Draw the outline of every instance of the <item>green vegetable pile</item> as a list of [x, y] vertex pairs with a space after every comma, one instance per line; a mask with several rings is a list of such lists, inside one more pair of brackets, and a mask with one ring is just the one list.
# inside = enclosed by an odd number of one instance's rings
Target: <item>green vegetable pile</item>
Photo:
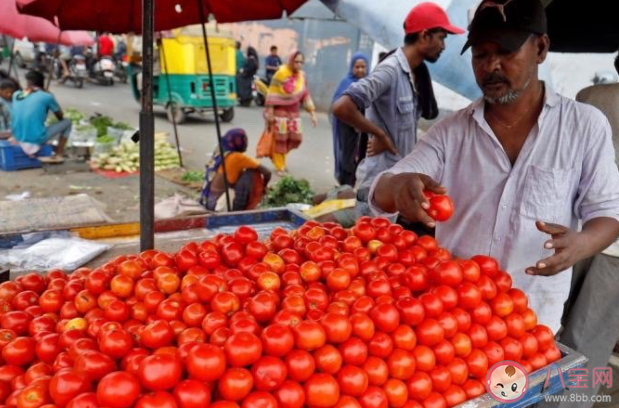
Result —
[[[109, 153], [102, 153], [92, 159], [91, 163], [97, 168], [105, 170], [111, 170], [118, 173], [125, 172], [135, 172], [139, 170], [139, 145], [131, 142], [123, 142]], [[168, 143], [165, 133], [160, 135], [155, 135], [155, 171], [176, 168], [180, 167], [180, 161], [177, 152], [173, 146]]]
[[84, 119], [85, 119], [85, 115], [74, 108], [70, 107], [64, 111], [64, 117], [71, 120], [74, 126], [78, 124]]
[[109, 143], [116, 142], [116, 139], [110, 135], [104, 134], [104, 135], [97, 137], [97, 143]]
[[298, 203], [311, 204], [313, 199], [314, 193], [310, 188], [308, 180], [302, 179], [298, 180], [290, 176], [285, 176], [273, 187], [268, 190], [266, 198], [266, 207], [280, 207], [292, 203]]
[[98, 114], [90, 118], [89, 122], [97, 129], [97, 136], [99, 137], [103, 136], [107, 134], [107, 127], [113, 127], [114, 121], [108, 116]]
[[187, 171], [181, 176], [181, 181], [188, 182], [200, 182], [204, 181], [205, 175], [205, 173], [200, 171]]

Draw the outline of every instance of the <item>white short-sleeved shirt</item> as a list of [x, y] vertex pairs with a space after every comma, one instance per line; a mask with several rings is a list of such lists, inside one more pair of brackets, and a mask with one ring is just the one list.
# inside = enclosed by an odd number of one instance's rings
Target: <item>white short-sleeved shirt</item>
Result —
[[[436, 235], [439, 242], [456, 256], [468, 258], [477, 254], [485, 254], [497, 258], [502, 268], [511, 274], [515, 286], [526, 292], [540, 322], [547, 325], [556, 332], [559, 328], [563, 305], [569, 294], [571, 279], [571, 269], [551, 277], [525, 275], [525, 269], [555, 252], [542, 248], [549, 236], [537, 230], [534, 221], [539, 220], [578, 229], [580, 224], [597, 217], [619, 218], [619, 172], [616, 164], [609, 123], [602, 113], [593, 107], [570, 100], [547, 89], [544, 107], [513, 166], [499, 141], [484, 118], [484, 103], [483, 98], [436, 124], [417, 145], [414, 151], [385, 173], [413, 172], [426, 174], [446, 187], [455, 204], [455, 213], [449, 221], [437, 224]], [[387, 215], [375, 206], [370, 198], [370, 206], [376, 214]], [[369, 197], [373, 198], [378, 176], [372, 186]]]

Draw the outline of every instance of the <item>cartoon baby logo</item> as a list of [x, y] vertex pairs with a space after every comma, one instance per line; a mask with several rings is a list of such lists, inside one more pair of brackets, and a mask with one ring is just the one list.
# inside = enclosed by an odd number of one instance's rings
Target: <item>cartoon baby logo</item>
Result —
[[499, 402], [504, 403], [516, 402], [523, 398], [528, 387], [528, 374], [523, 366], [513, 361], [506, 360], [495, 364], [487, 373], [485, 387], [492, 398]]

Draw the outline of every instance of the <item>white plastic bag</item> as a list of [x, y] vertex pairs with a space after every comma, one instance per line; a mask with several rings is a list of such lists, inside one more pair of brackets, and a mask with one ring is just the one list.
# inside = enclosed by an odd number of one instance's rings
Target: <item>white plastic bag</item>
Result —
[[4, 251], [0, 251], [0, 264], [4, 264], [8, 266], [13, 270], [35, 270], [42, 271], [52, 269], [61, 269], [67, 271], [72, 271], [87, 263], [112, 247], [110, 245], [98, 243], [78, 238], [70, 237], [72, 238], [51, 238], [43, 240], [25, 249], [13, 249]]

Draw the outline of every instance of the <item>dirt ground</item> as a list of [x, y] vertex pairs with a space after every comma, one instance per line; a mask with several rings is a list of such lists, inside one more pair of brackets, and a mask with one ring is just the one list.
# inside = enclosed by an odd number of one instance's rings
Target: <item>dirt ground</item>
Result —
[[[29, 198], [37, 198], [66, 196], [74, 194], [87, 194], [104, 204], [106, 214], [116, 222], [139, 221], [139, 174], [111, 180], [90, 171], [86, 163], [67, 162], [62, 165], [51, 166], [47, 169], [33, 169], [8, 172], [0, 171], [0, 200], [6, 200], [7, 195], [18, 195], [28, 191], [30, 194]], [[196, 192], [160, 177], [156, 177], [155, 194], [155, 202], [178, 193], [191, 198], [196, 198]]]

